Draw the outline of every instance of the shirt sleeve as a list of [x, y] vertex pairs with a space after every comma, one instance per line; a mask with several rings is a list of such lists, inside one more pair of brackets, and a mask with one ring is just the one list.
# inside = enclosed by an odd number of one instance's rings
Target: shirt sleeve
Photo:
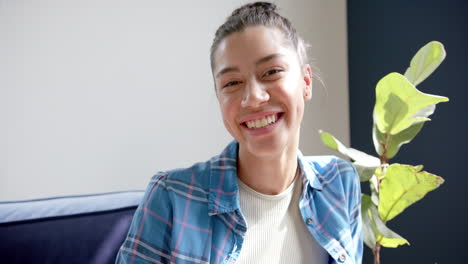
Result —
[[350, 211], [351, 221], [350, 225], [351, 227], [351, 233], [353, 241], [354, 248], [355, 262], [357, 264], [361, 264], [363, 255], [363, 241], [361, 209], [361, 189], [359, 176], [355, 167], [351, 164], [353, 168], [354, 174], [351, 189], [352, 198]]
[[172, 226], [172, 208], [170, 198], [166, 188], [165, 180], [167, 175], [159, 173], [152, 178], [147, 188], [146, 192], [135, 213], [129, 230], [127, 236], [117, 254], [116, 263], [121, 264], [146, 263], [166, 263], [170, 262], [171, 255], [170, 251]]

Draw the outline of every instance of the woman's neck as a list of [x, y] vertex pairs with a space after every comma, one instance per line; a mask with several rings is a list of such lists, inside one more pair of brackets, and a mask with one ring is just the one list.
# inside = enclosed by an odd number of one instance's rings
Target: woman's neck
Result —
[[238, 169], [238, 176], [241, 181], [251, 188], [261, 193], [271, 195], [279, 194], [280, 193], [287, 189], [294, 180], [298, 166], [297, 159], [297, 147], [288, 147], [278, 155], [263, 157], [256, 156], [251, 153], [245, 152], [241, 149], [239, 150]]

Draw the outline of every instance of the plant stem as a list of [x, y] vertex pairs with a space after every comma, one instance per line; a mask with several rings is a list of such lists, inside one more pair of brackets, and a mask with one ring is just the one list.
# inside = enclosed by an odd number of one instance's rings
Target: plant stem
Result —
[[385, 164], [389, 161], [387, 157], [387, 144], [389, 140], [390, 135], [387, 133], [384, 134], [385, 141], [379, 143], [381, 144], [383, 148], [383, 152], [381, 156], [380, 154], [380, 158], [381, 164]]
[[374, 248], [373, 249], [374, 260], [374, 264], [380, 264], [380, 253], [381, 245], [377, 242]]
[[[386, 164], [388, 164], [389, 160], [387, 157], [387, 142], [389, 135], [387, 134], [385, 134], [385, 142], [381, 142], [382, 146], [384, 150], [382, 154], [382, 155], [379, 156], [380, 159], [381, 165]], [[380, 254], [381, 246], [377, 241], [373, 249], [372, 250], [374, 257], [374, 264], [380, 264]], [[376, 186], [376, 190], [378, 194], [380, 190], [380, 184], [382, 179], [381, 179], [377, 182], [380, 183]], [[386, 168], [383, 168], [383, 174], [385, 174], [386, 170]]]

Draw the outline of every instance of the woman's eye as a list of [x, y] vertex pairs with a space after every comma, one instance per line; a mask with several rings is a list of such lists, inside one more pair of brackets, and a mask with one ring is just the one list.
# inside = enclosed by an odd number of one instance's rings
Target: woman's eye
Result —
[[267, 77], [273, 75], [277, 73], [278, 73], [283, 71], [280, 69], [274, 69], [267, 71], [264, 75], [264, 77]]
[[223, 88], [226, 87], [233, 86], [241, 83], [239, 82], [241, 81], [231, 81], [227, 83], [223, 86]]

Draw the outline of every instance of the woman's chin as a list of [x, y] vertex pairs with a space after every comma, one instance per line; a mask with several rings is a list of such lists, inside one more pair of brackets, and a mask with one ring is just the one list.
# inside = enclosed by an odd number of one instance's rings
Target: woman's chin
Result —
[[262, 158], [273, 158], [276, 156], [280, 156], [285, 150], [287, 146], [285, 142], [269, 139], [271, 140], [257, 140], [253, 142], [245, 142], [244, 144], [240, 143], [240, 155], [243, 155], [243, 152], [249, 156], [253, 157]]

